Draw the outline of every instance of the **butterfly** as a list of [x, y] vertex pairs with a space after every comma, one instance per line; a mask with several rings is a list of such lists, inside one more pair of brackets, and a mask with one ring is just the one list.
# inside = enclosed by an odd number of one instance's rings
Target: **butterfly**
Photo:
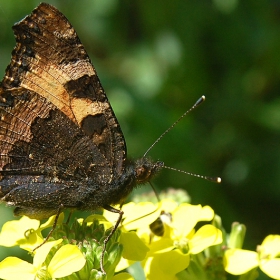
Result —
[[[0, 201], [14, 207], [14, 214], [18, 216], [25, 215], [39, 220], [56, 215], [53, 227], [45, 240], [50, 236], [56, 225], [59, 214], [66, 209], [75, 210], [94, 210], [102, 208], [120, 215], [112, 230], [105, 240], [100, 264], [101, 270], [104, 274], [103, 259], [106, 245], [122, 220], [123, 212], [111, 205], [121, 204], [136, 186], [150, 181], [163, 167], [173, 169], [165, 166], [163, 162], [150, 160], [146, 155], [154, 145], [184, 116], [203, 101], [204, 97], [200, 98], [191, 109], [184, 114], [167, 130], [161, 135], [142, 157], [134, 161], [128, 159], [125, 140], [120, 126], [98, 77], [95, 69], [73, 27], [64, 15], [54, 7], [42, 2], [32, 13], [13, 26], [16, 42], [12, 57], [0, 86]], [[192, 174], [213, 181], [220, 181], [220, 179]]]
[[164, 165], [159, 161], [153, 162], [145, 156], [135, 161], [128, 160], [125, 140], [120, 126], [94, 68], [77, 34], [65, 16], [54, 7], [43, 2], [27, 16], [13, 26], [16, 42], [10, 64], [7, 68], [0, 89], [0, 199], [8, 205], [15, 207], [14, 215], [23, 215], [40, 220], [54, 215], [58, 216], [64, 209], [91, 210], [102, 208], [120, 214], [115, 229], [121, 220], [122, 211], [111, 207], [122, 202], [136, 185], [148, 182]]

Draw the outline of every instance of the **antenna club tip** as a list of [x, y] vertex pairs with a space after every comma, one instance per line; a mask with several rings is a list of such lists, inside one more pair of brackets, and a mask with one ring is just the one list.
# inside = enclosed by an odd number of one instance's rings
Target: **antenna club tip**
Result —
[[205, 101], [205, 97], [203, 94], [196, 102], [194, 105], [192, 109], [195, 107], [196, 107]]
[[202, 177], [209, 181], [216, 183], [221, 183], [221, 181], [222, 181], [220, 177], [212, 177], [204, 176]]

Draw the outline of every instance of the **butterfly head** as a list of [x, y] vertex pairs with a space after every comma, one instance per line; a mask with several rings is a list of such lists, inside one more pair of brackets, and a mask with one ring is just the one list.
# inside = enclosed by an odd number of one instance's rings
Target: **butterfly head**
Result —
[[161, 161], [152, 162], [149, 158], [143, 157], [135, 162], [135, 173], [137, 185], [138, 184], [144, 183], [150, 181], [150, 179], [162, 169], [164, 165], [165, 164]]

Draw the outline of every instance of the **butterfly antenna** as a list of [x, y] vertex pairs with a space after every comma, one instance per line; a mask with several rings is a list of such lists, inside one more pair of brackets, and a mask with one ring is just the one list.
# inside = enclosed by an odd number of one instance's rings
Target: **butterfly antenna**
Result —
[[205, 179], [205, 180], [217, 183], [221, 183], [221, 178], [219, 177], [211, 177], [197, 174], [189, 172], [182, 170], [181, 170], [167, 166], [164, 165], [163, 168], [171, 170], [176, 171], [189, 175], [203, 179]]
[[[170, 130], [176, 126], [179, 121], [183, 118], [190, 112], [200, 105], [201, 103], [205, 101], [205, 97], [204, 95], [200, 97], [193, 106], [177, 119], [171, 126], [158, 137], [154, 143], [150, 146], [146, 152], [145, 152], [143, 157], [145, 157], [154, 146], [167, 134]], [[202, 175], [201, 177], [203, 177]]]

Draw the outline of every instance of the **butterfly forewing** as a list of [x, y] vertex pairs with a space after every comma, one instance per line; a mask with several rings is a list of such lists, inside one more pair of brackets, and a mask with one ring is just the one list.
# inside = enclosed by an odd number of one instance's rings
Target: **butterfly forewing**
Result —
[[[88, 56], [75, 31], [67, 19], [55, 8], [47, 4], [42, 3], [28, 16], [13, 26], [16, 39], [16, 46], [12, 54], [11, 63], [7, 68], [0, 90], [0, 168], [1, 182], [0, 197], [12, 205], [23, 207], [57, 209], [62, 203], [64, 207], [85, 208], [81, 205], [87, 203], [89, 193], [98, 197], [101, 189], [115, 181], [123, 174], [126, 157], [126, 149], [125, 142], [121, 129]], [[81, 197], [74, 198], [78, 192]], [[94, 207], [103, 206], [92, 203]]]

